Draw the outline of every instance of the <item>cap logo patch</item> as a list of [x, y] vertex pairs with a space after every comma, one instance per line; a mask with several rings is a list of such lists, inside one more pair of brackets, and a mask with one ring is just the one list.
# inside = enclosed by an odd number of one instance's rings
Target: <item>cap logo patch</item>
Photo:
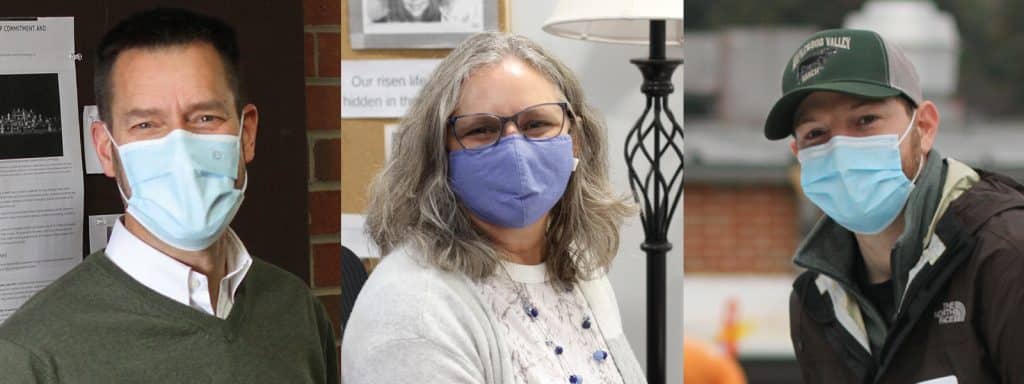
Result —
[[839, 52], [840, 49], [845, 50], [849, 50], [851, 46], [851, 37], [847, 36], [829, 36], [825, 37], [819, 37], [808, 41], [794, 54], [791, 64], [791, 70], [797, 71], [797, 78], [800, 83], [804, 82], [818, 74], [822, 69], [829, 57]]
[[820, 73], [828, 58], [838, 52], [836, 48], [827, 47], [814, 54], [807, 56], [799, 65], [798, 74], [799, 82], [802, 83]]

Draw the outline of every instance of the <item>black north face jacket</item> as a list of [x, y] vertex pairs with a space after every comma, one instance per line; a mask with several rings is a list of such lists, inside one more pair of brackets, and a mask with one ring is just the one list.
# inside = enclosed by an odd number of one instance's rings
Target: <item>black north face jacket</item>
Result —
[[884, 319], [857, 286], [853, 277], [853, 235], [829, 219], [823, 219], [801, 247], [794, 262], [809, 269], [796, 279], [790, 303], [791, 337], [805, 383], [854, 384], [872, 383], [903, 384], [934, 380], [928, 383], [1024, 383], [1024, 186], [1004, 176], [975, 170], [951, 159], [943, 159], [933, 150], [904, 212], [905, 232], [892, 250], [892, 280], [897, 309], [893, 319]]

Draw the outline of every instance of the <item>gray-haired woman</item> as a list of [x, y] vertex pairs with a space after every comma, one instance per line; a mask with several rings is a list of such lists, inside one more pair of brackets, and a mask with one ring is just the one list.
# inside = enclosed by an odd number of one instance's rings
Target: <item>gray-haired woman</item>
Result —
[[484, 32], [461, 43], [436, 69], [402, 122], [391, 160], [371, 188], [367, 229], [385, 256], [362, 290], [345, 331], [342, 349], [343, 380], [347, 384], [407, 383], [643, 383], [647, 382], [622, 332], [616, 300], [605, 273], [617, 250], [621, 220], [634, 210], [627, 201], [613, 193], [607, 178], [606, 146], [603, 123], [585, 102], [580, 85], [569, 69], [536, 44], [520, 36]]

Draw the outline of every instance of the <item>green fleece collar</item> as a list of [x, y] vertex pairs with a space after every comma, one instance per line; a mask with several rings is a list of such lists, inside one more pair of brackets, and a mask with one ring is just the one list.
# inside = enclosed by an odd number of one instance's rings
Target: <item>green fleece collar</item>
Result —
[[941, 156], [934, 149], [929, 153], [927, 161], [909, 198], [904, 211], [904, 230], [894, 245], [890, 260], [895, 298], [898, 304], [908, 284], [908, 274], [917, 262], [922, 252], [925, 239], [929, 238], [930, 225], [937, 212], [939, 204], [942, 199], [943, 190], [946, 173], [946, 166]]

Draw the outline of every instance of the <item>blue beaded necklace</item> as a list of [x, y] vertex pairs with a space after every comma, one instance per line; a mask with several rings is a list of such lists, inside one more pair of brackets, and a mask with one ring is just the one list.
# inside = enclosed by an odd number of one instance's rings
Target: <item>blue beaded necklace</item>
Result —
[[[561, 369], [570, 384], [583, 384], [583, 376], [569, 372], [563, 359], [564, 348], [560, 345], [556, 343], [545, 323], [537, 319], [541, 314], [539, 309], [533, 304], [528, 291], [521, 282], [514, 279], [503, 264], [499, 263], [506, 275], [512, 283], [515, 292], [524, 312], [535, 329], [539, 328], [545, 340], [545, 346], [552, 348]], [[598, 349], [592, 353], [591, 358], [598, 363], [603, 363], [609, 356], [608, 352], [602, 349]], [[580, 324], [581, 329], [588, 331], [592, 328], [592, 322], [589, 315], [583, 315]], [[601, 344], [596, 341], [596, 336], [592, 331], [588, 332], [595, 345]], [[565, 291], [571, 293], [575, 284], [566, 284]]]

